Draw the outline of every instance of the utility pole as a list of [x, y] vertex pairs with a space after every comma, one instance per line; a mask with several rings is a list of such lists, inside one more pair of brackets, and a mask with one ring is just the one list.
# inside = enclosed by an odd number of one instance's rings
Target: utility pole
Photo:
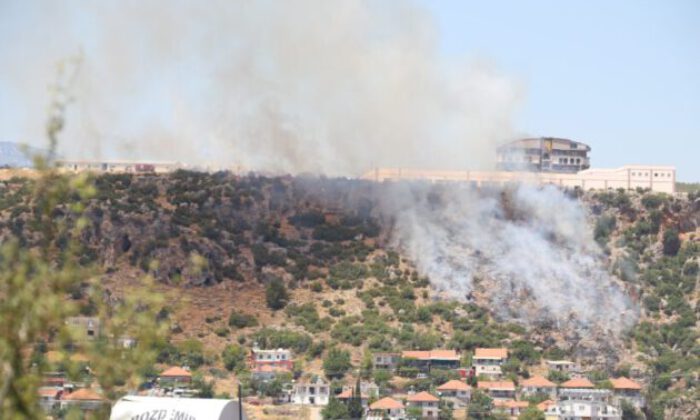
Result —
[[239, 413], [238, 418], [239, 420], [243, 420], [243, 416], [242, 401], [242, 387], [239, 381], [238, 386], [238, 394], [239, 400], [238, 404], [239, 408]]

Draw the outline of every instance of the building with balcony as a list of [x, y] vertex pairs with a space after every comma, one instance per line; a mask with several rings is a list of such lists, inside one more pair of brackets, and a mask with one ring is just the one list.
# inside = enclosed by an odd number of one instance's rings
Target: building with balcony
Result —
[[517, 140], [501, 146], [497, 149], [497, 169], [507, 171], [525, 171], [574, 173], [590, 168], [590, 160], [588, 154], [592, 148], [586, 144], [563, 138], [544, 137]]
[[472, 364], [475, 370], [476, 376], [483, 375], [495, 378], [500, 377], [502, 373], [501, 366], [507, 361], [508, 355], [508, 350], [505, 348], [477, 348], [472, 359]]
[[439, 405], [440, 399], [437, 397], [427, 392], [423, 391], [416, 394], [409, 395], [406, 399], [408, 408], [414, 407], [421, 410], [421, 419], [437, 419], [439, 414]]
[[292, 396], [292, 402], [296, 404], [303, 404], [324, 406], [328, 404], [330, 393], [330, 386], [325, 380], [318, 376], [315, 376], [306, 380], [302, 380], [295, 384]]

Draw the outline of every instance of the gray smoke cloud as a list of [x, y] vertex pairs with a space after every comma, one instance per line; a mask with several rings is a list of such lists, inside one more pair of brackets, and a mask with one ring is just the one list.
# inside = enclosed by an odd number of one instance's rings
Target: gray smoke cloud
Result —
[[2, 78], [12, 87], [13, 109], [25, 140], [36, 143], [43, 137], [47, 88], [53, 78], [53, 63], [82, 50], [83, 60], [60, 152], [67, 158], [174, 160], [198, 164], [241, 165], [246, 169], [293, 173], [307, 172], [356, 176], [374, 166], [475, 168], [491, 165], [494, 145], [513, 136], [511, 121], [521, 96], [519, 87], [480, 59], [446, 58], [439, 53], [439, 33], [430, 15], [411, 2], [340, 1], [207, 1], [111, 1], [87, 2], [77, 0], [64, 2], [3, 2], [0, 24], [7, 44], [0, 53], [0, 65], [9, 72]]
[[596, 331], [616, 335], [636, 322], [638, 310], [619, 286], [619, 282], [607, 272], [600, 249], [593, 239], [586, 213], [580, 202], [567, 196], [558, 188], [551, 186], [540, 188], [524, 185], [493, 189], [479, 190], [457, 185], [396, 184], [386, 205], [388, 213], [397, 215], [394, 230], [395, 245], [404, 251], [431, 280], [431, 284], [446, 296], [461, 299], [470, 299], [479, 295], [485, 298], [493, 312], [502, 319], [519, 321], [531, 325], [554, 321], [560, 328], [580, 332]]

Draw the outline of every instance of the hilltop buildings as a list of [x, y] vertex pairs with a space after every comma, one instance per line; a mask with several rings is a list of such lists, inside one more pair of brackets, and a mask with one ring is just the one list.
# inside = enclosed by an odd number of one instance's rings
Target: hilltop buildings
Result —
[[517, 140], [499, 147], [497, 151], [497, 169], [506, 171], [517, 170], [548, 172], [574, 173], [590, 168], [590, 162], [588, 153], [592, 149], [588, 145], [568, 139], [548, 137], [540, 137]]

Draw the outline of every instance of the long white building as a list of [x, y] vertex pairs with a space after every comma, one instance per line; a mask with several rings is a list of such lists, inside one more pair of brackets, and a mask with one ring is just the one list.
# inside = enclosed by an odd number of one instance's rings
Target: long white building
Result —
[[642, 188], [657, 192], [667, 193], [671, 194], [675, 193], [676, 173], [675, 167], [669, 166], [637, 165], [627, 165], [616, 169], [587, 169], [576, 173], [493, 171], [460, 171], [422, 170], [395, 168], [377, 168], [364, 174], [361, 178], [378, 182], [409, 180], [423, 180], [433, 182], [457, 182], [470, 183], [477, 187], [498, 186], [520, 183], [536, 185], [543, 185], [550, 184], [567, 188], [579, 188], [583, 190], [632, 189]]

